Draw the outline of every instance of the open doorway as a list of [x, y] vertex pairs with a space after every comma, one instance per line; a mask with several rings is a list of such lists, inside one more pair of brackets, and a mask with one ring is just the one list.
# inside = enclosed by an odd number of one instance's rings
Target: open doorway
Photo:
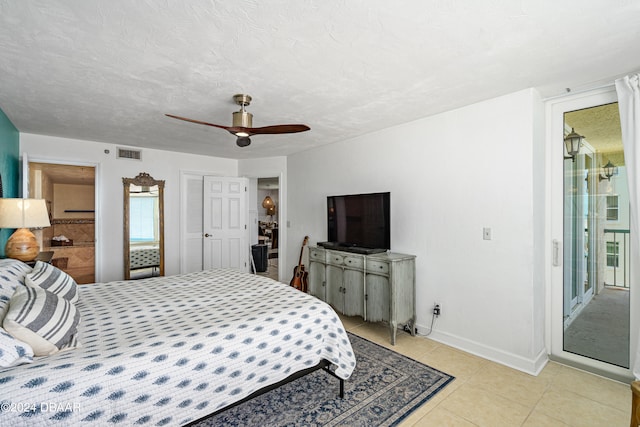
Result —
[[85, 166], [36, 162], [28, 162], [29, 174], [28, 189], [29, 197], [45, 199], [50, 219], [51, 226], [37, 231], [36, 235], [43, 252], [52, 252], [51, 263], [71, 276], [79, 284], [95, 283], [96, 260], [95, 253], [95, 166]]
[[253, 261], [256, 261], [256, 273], [269, 277], [275, 280], [279, 279], [279, 248], [280, 242], [278, 218], [278, 214], [280, 203], [280, 186], [278, 177], [271, 177], [267, 178], [257, 178], [256, 198], [258, 234], [257, 239], [258, 249]]

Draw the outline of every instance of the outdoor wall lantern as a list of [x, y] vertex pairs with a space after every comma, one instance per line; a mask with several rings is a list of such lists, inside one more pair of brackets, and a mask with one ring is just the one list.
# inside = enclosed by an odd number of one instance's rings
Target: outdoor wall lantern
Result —
[[576, 133], [572, 127], [571, 132], [564, 138], [564, 142], [568, 156], [569, 157], [565, 156], [565, 160], [571, 158], [574, 163], [576, 158], [576, 157], [579, 152], [584, 137]]
[[599, 176], [599, 181], [605, 180], [606, 178], [609, 182], [611, 177], [617, 174], [617, 167], [609, 161], [608, 162], [603, 168], [604, 175], [603, 177], [601, 173]]

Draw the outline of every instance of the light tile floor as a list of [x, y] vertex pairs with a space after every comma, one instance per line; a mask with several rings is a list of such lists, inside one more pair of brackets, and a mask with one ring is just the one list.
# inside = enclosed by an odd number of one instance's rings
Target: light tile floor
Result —
[[424, 337], [414, 337], [399, 330], [395, 347], [390, 344], [388, 327], [383, 324], [364, 323], [361, 317], [341, 317], [347, 330], [456, 377], [454, 381], [411, 415], [402, 423], [401, 427], [439, 426], [536, 427], [558, 426], [601, 427], [629, 426], [631, 402], [631, 393], [629, 385], [613, 381], [550, 361], [538, 376], [533, 376], [453, 348]]
[[268, 266], [266, 271], [264, 272], [259, 272], [256, 274], [263, 276], [268, 277], [274, 280], [278, 281], [278, 259], [276, 258], [272, 258], [268, 260]]

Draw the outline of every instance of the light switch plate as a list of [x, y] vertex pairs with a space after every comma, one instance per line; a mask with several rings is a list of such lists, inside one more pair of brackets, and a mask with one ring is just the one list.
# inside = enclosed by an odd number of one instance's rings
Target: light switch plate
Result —
[[492, 240], [492, 229], [489, 227], [484, 227], [483, 230], [483, 239], [486, 240]]

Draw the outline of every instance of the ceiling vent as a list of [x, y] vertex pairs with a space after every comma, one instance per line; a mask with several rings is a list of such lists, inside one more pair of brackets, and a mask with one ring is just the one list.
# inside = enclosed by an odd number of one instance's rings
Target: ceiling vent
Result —
[[117, 158], [121, 158], [137, 160], [142, 160], [142, 154], [141, 150], [137, 150], [125, 148], [122, 148], [118, 147], [117, 150]]

